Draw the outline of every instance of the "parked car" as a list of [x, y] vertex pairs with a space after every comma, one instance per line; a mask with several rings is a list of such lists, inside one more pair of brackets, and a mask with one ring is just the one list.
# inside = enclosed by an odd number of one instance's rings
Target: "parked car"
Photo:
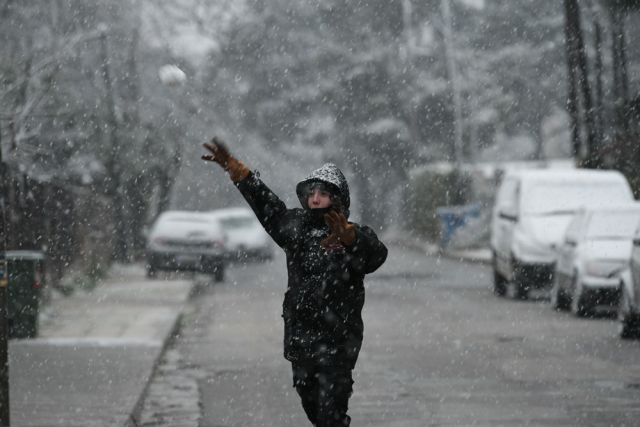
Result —
[[640, 338], [640, 235], [636, 235], [633, 244], [630, 267], [620, 272], [619, 277], [620, 295], [617, 313], [617, 316], [620, 323], [620, 337], [624, 339], [636, 339]]
[[148, 236], [146, 252], [147, 276], [152, 277], [160, 270], [176, 270], [199, 271], [213, 275], [215, 280], [219, 282], [224, 280], [225, 263], [225, 242], [226, 238], [220, 223], [206, 213], [187, 211], [168, 211], [161, 214], [154, 223]]
[[227, 248], [232, 257], [237, 258], [251, 258], [263, 260], [273, 258], [273, 243], [271, 238], [266, 232], [251, 209], [238, 207], [239, 208], [232, 208], [220, 209], [210, 212], [215, 219], [220, 222], [227, 237]]
[[525, 170], [508, 172], [502, 181], [497, 194], [491, 221], [491, 246], [493, 258], [494, 292], [499, 296], [505, 295], [508, 281], [515, 283], [517, 298], [526, 299], [530, 288], [546, 288], [550, 286], [556, 254], [556, 248], [561, 241], [567, 226], [576, 211], [582, 206], [604, 206], [632, 202], [633, 197], [629, 184], [621, 173], [615, 171], [573, 170], [562, 171], [542, 170]]
[[628, 268], [631, 254], [632, 241], [640, 222], [640, 202], [627, 205], [580, 209], [568, 226], [562, 243], [559, 247], [551, 293], [552, 306], [557, 309], [570, 309], [577, 316], [591, 315], [598, 306], [604, 305], [612, 307], [618, 305], [619, 293], [619, 282], [618, 273]]

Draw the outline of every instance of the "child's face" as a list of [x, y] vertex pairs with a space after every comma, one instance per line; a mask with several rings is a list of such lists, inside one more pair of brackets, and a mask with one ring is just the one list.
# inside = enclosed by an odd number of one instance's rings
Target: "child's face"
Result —
[[307, 200], [309, 208], [314, 209], [323, 208], [328, 208], [331, 204], [331, 200], [330, 193], [324, 190], [316, 188], [311, 191], [308, 196]]

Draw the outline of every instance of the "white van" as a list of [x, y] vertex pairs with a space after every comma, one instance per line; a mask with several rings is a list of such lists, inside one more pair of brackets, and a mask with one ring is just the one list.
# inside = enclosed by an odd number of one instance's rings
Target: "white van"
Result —
[[506, 294], [506, 285], [509, 280], [515, 284], [517, 298], [527, 299], [529, 289], [551, 286], [557, 247], [563, 238], [566, 229], [574, 214], [579, 208], [617, 205], [634, 200], [629, 184], [623, 175], [616, 171], [607, 171], [576, 169], [558, 171], [554, 170], [524, 170], [508, 172], [503, 179], [497, 194], [491, 222], [491, 247], [493, 255], [494, 291], [499, 296]]

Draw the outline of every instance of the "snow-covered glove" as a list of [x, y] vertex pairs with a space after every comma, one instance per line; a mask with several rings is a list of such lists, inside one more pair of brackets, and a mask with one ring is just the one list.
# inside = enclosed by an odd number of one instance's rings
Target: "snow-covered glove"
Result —
[[211, 143], [204, 143], [203, 145], [211, 154], [202, 155], [201, 157], [203, 160], [216, 162], [228, 172], [231, 179], [234, 183], [242, 180], [249, 175], [250, 171], [243, 163], [232, 156], [224, 143], [216, 137], [212, 137]]
[[355, 226], [349, 223], [343, 213], [335, 211], [331, 211], [323, 216], [329, 228], [330, 232], [329, 236], [321, 241], [321, 247], [328, 248], [337, 244], [341, 244], [345, 246], [350, 246], [356, 241], [356, 233]]

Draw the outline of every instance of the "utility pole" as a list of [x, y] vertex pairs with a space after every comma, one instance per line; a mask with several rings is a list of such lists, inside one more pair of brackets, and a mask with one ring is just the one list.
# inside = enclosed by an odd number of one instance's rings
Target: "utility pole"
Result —
[[460, 87], [455, 57], [455, 49], [453, 41], [451, 12], [449, 0], [441, 0], [441, 10], [443, 21], [443, 30], [446, 60], [448, 76], [448, 83], [452, 96], [454, 111], [454, 153], [456, 170], [460, 170], [463, 159], [463, 142], [462, 115], [461, 106]]
[[8, 333], [8, 325], [7, 321], [8, 309], [8, 266], [6, 258], [7, 243], [6, 205], [8, 200], [7, 193], [7, 170], [2, 153], [1, 131], [0, 134], [0, 427], [10, 427], [9, 385]]
[[105, 97], [107, 105], [107, 120], [109, 136], [109, 148], [105, 166], [108, 174], [107, 191], [113, 202], [113, 208], [114, 234], [115, 238], [113, 250], [113, 257], [118, 261], [124, 261], [126, 258], [126, 238], [124, 231], [124, 213], [123, 198], [121, 192], [120, 165], [120, 147], [117, 133], [118, 129], [118, 122], [117, 120], [113, 86], [110, 72], [107, 39], [107, 28], [105, 24], [100, 24], [99, 30], [100, 34], [102, 64], [101, 69], [105, 87]]

